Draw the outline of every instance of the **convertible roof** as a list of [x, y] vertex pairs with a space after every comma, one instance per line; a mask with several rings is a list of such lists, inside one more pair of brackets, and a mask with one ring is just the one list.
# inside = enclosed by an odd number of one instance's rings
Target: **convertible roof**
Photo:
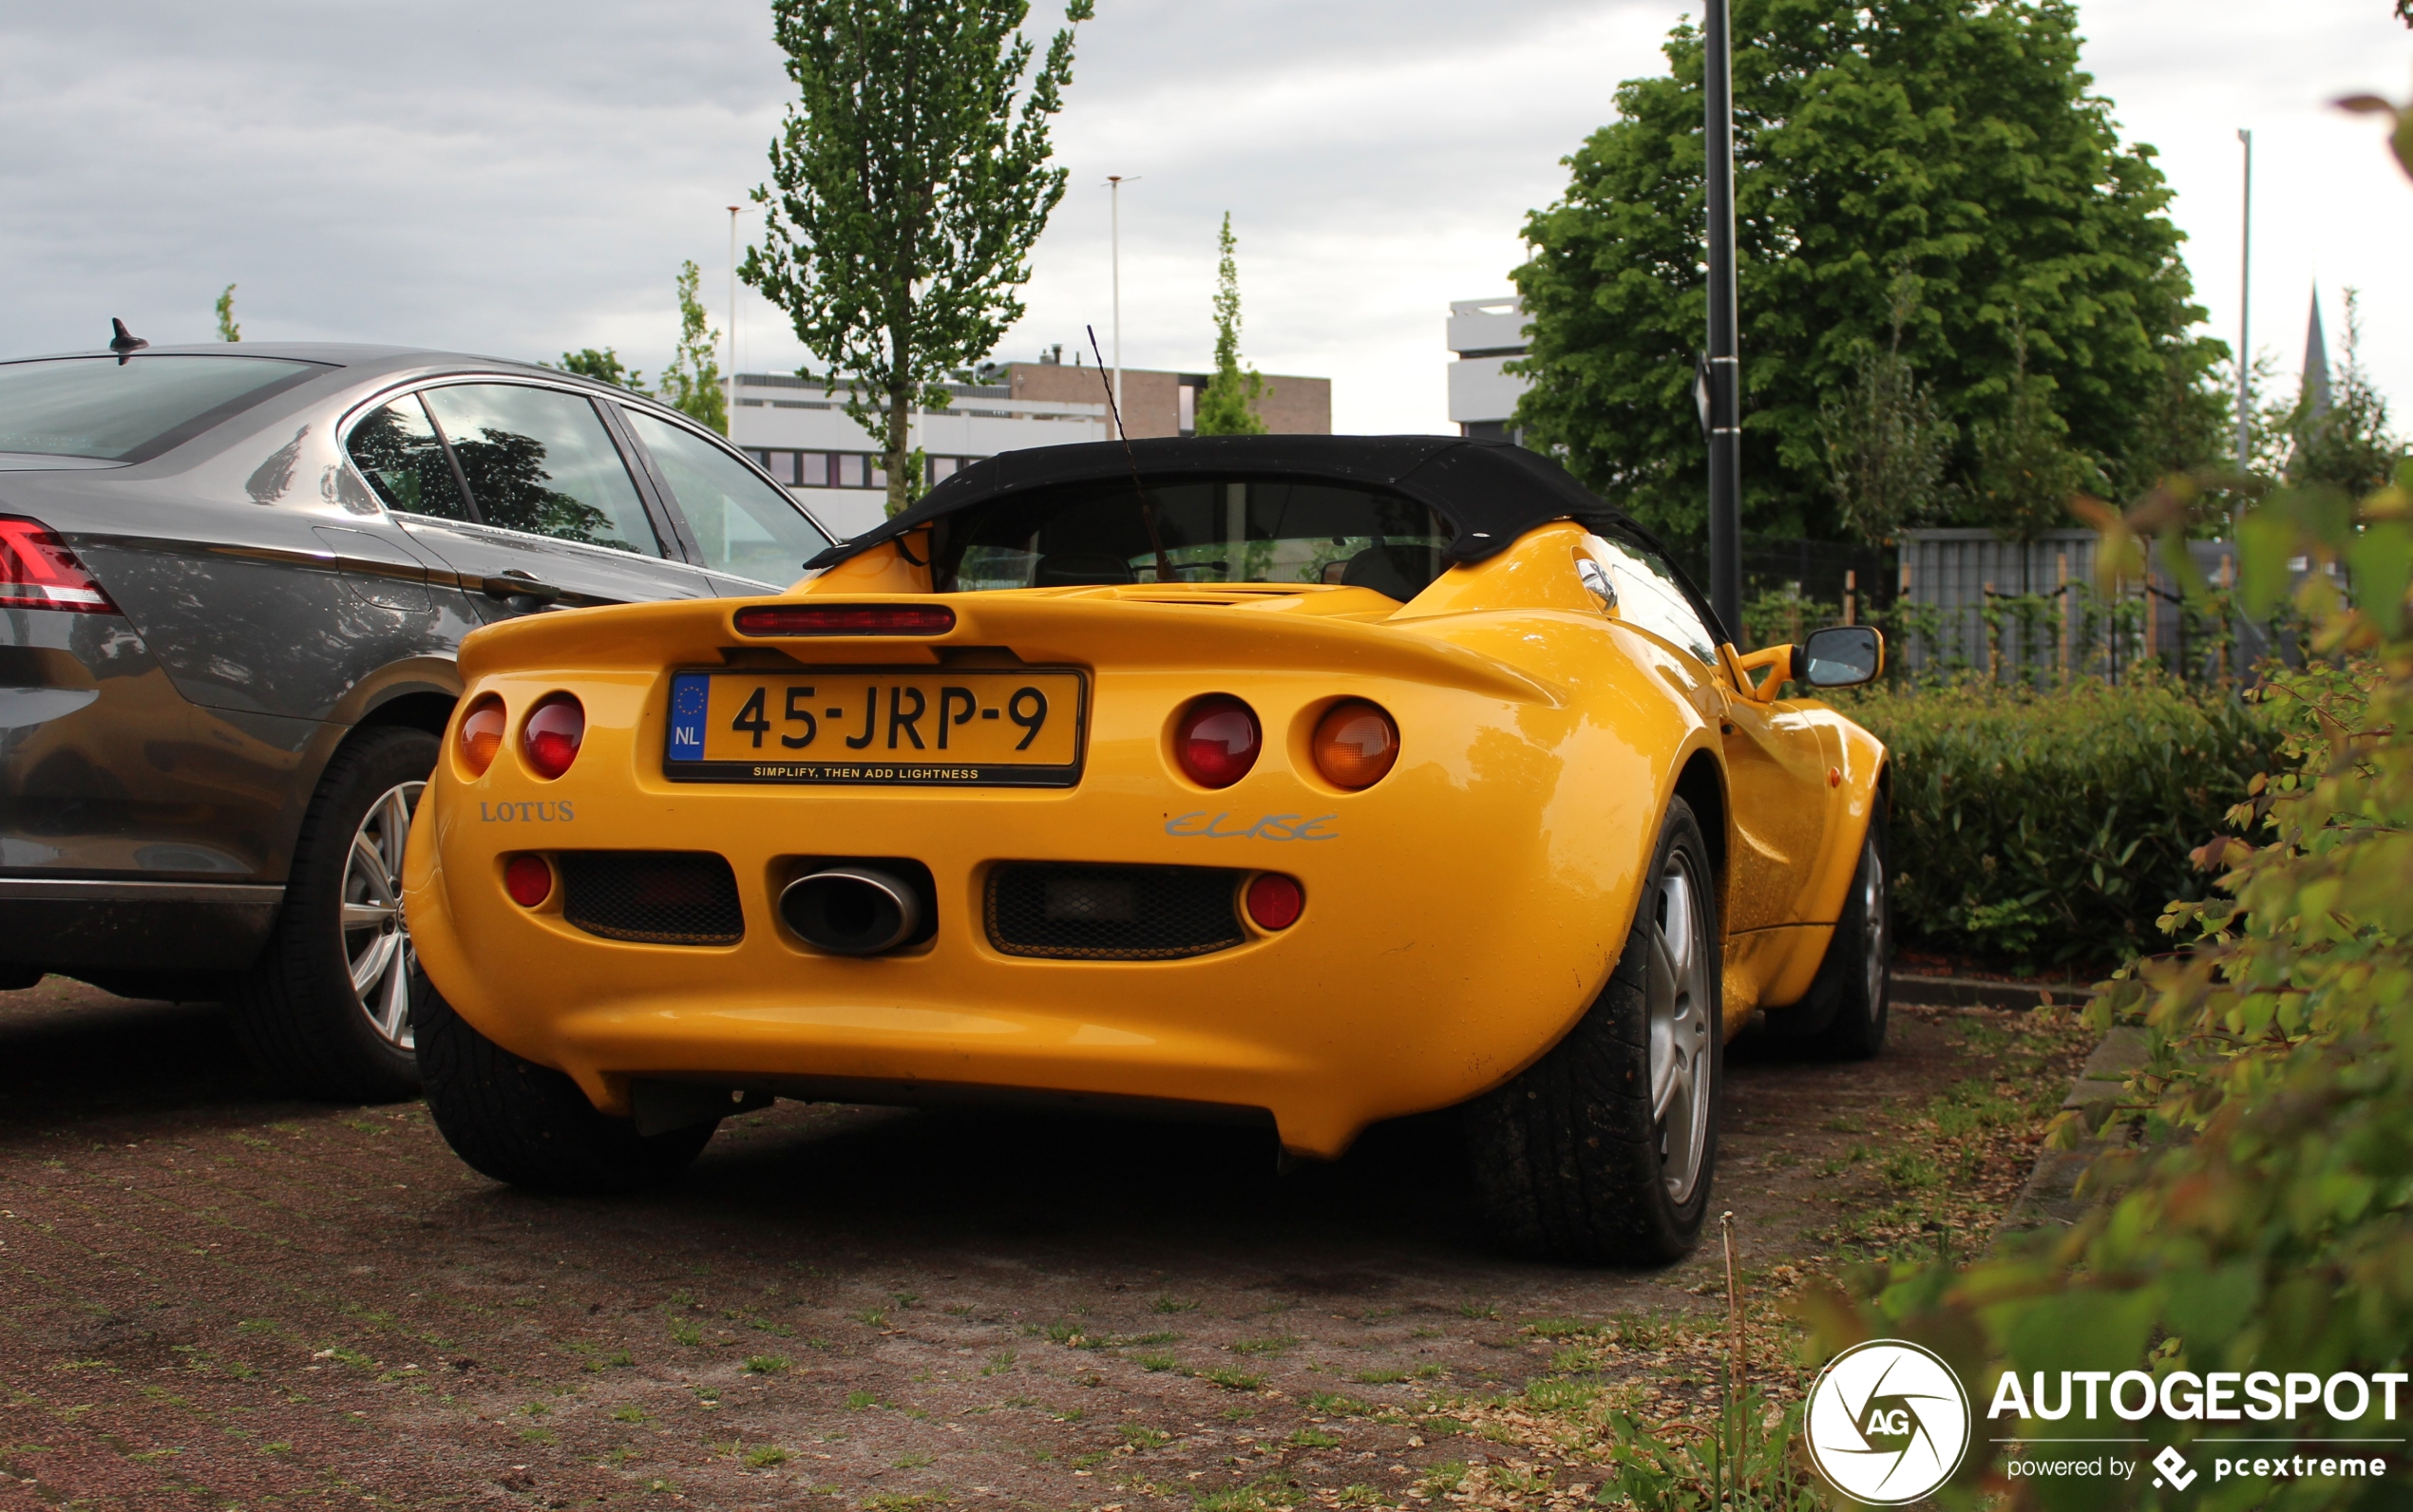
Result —
[[1445, 517], [1457, 532], [1443, 555], [1453, 562], [1479, 562], [1536, 525], [1568, 518], [1590, 524], [1612, 522], [1648, 538], [1632, 521], [1585, 488], [1554, 461], [1510, 443], [1430, 436], [1265, 435], [1149, 439], [1041, 447], [1005, 452], [974, 463], [940, 482], [909, 510], [805, 563], [808, 568], [826, 568], [922, 525], [996, 500], [1045, 486], [1131, 477], [1161, 486], [1193, 479], [1311, 480], [1382, 488], [1428, 505]]

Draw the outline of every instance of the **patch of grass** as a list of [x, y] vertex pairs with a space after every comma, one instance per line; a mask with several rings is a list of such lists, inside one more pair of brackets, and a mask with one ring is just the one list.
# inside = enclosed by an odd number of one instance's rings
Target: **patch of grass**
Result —
[[901, 1310], [908, 1310], [914, 1307], [921, 1299], [920, 1294], [907, 1291], [897, 1291], [889, 1294], [896, 1307]]
[[1092, 1467], [1109, 1458], [1109, 1452], [1101, 1450], [1074, 1456], [1066, 1463], [1074, 1469], [1082, 1469]]
[[1500, 1315], [1494, 1304], [1468, 1300], [1461, 1303], [1458, 1310], [1462, 1315], [1470, 1319], [1486, 1320], [1496, 1320]]
[[693, 1347], [702, 1345], [704, 1341], [703, 1332], [699, 1325], [689, 1319], [674, 1318], [670, 1324], [670, 1334], [674, 1342], [680, 1345]]
[[1898, 1153], [1884, 1162], [1880, 1170], [1887, 1180], [1896, 1185], [1915, 1189], [1924, 1189], [1940, 1185], [1944, 1177], [1934, 1162], [1922, 1152], [1907, 1150]]
[[909, 1453], [892, 1464], [892, 1468], [902, 1469], [913, 1469], [925, 1466], [934, 1462], [935, 1456], [925, 1452]]
[[743, 1457], [743, 1464], [750, 1468], [760, 1470], [770, 1468], [786, 1464], [789, 1458], [788, 1452], [782, 1447], [767, 1445], [758, 1446], [746, 1452]]
[[752, 1355], [746, 1358], [744, 1368], [747, 1372], [765, 1375], [782, 1373], [790, 1369], [790, 1362], [784, 1357], [773, 1355]]
[[1184, 1336], [1176, 1332], [1166, 1331], [1130, 1336], [1117, 1341], [1118, 1345], [1143, 1346], [1166, 1344], [1178, 1341]]
[[1592, 1332], [1591, 1326], [1579, 1320], [1568, 1318], [1543, 1318], [1530, 1321], [1523, 1325], [1523, 1331], [1540, 1339], [1550, 1340], [1586, 1334]]
[[875, 1407], [886, 1406], [882, 1398], [874, 1393], [863, 1390], [855, 1390], [849, 1392], [845, 1401], [846, 1408], [849, 1410], [861, 1410]]
[[631, 1424], [643, 1424], [651, 1421], [649, 1415], [640, 1408], [632, 1404], [623, 1406], [613, 1412], [612, 1416], [615, 1421]]
[[1287, 1441], [1291, 1446], [1306, 1448], [1330, 1448], [1339, 1446], [1342, 1442], [1341, 1435], [1304, 1425], [1290, 1433]]
[[1519, 1468], [1513, 1465], [1503, 1465], [1493, 1470], [1491, 1479], [1492, 1484], [1518, 1496], [1537, 1496], [1546, 1494], [1550, 1488], [1550, 1471], [1540, 1468]]
[[997, 1375], [1012, 1369], [1018, 1357], [1017, 1351], [1009, 1348], [995, 1351], [981, 1370], [982, 1375]]
[[522, 1406], [520, 1410], [525, 1415], [532, 1417], [546, 1415], [552, 1410], [550, 1405], [540, 1401], [533, 1401]]
[[1144, 1370], [1153, 1372], [1176, 1369], [1179, 1363], [1174, 1355], [1161, 1352], [1150, 1352], [1137, 1355], [1134, 1360]]
[[1201, 1305], [1197, 1300], [1179, 1298], [1168, 1294], [1158, 1296], [1150, 1305], [1152, 1311], [1161, 1314], [1181, 1314], [1194, 1311]]
[[602, 1363], [613, 1368], [632, 1368], [635, 1362], [632, 1353], [626, 1350], [618, 1350], [605, 1357]]
[[558, 1443], [558, 1436], [549, 1430], [538, 1427], [530, 1427], [519, 1430], [518, 1437], [522, 1441], [537, 1445], [549, 1446]]
[[1370, 1385], [1404, 1383], [1409, 1377], [1405, 1370], [1375, 1369], [1356, 1372], [1349, 1378], [1358, 1383]]
[[1455, 1493], [1464, 1481], [1470, 1468], [1466, 1461], [1453, 1460], [1434, 1465], [1418, 1481], [1417, 1487], [1429, 1497], [1438, 1497]]
[[1837, 1115], [1825, 1121], [1820, 1125], [1821, 1128], [1828, 1131], [1855, 1134], [1866, 1132], [1865, 1126], [1857, 1120], [1848, 1115]]
[[1358, 1482], [1343, 1488], [1331, 1498], [1332, 1503], [1345, 1507], [1378, 1507], [1387, 1504], [1389, 1499], [1373, 1486]]
[[1257, 1408], [1242, 1406], [1236, 1406], [1223, 1410], [1219, 1415], [1224, 1421], [1236, 1423], [1250, 1420], [1258, 1415]]
[[1263, 1388], [1265, 1377], [1262, 1374], [1245, 1372], [1230, 1368], [1217, 1368], [1196, 1373], [1197, 1377], [1226, 1389], [1254, 1391]]
[[1526, 1401], [1537, 1410], [1553, 1413], [1578, 1411], [1599, 1397], [1602, 1388], [1594, 1383], [1571, 1380], [1561, 1377], [1548, 1377], [1530, 1382], [1524, 1394]]
[[1317, 1391], [1309, 1393], [1308, 1404], [1310, 1410], [1320, 1413], [1348, 1416], [1367, 1414], [1378, 1410], [1374, 1405], [1340, 1393]]
[[1087, 1409], [1079, 1408], [1070, 1408], [1057, 1410], [1053, 1414], [1058, 1421], [1069, 1423], [1078, 1423], [1086, 1420], [1089, 1415]]
[[888, 1322], [885, 1311], [874, 1308], [862, 1311], [852, 1315], [856, 1320], [868, 1326], [884, 1328]]
[[1300, 1492], [1278, 1478], [1268, 1477], [1256, 1482], [1202, 1495], [1193, 1503], [1193, 1512], [1266, 1512], [1294, 1505], [1300, 1501]]
[[1436, 1438], [1456, 1436], [1466, 1432], [1467, 1424], [1459, 1419], [1444, 1416], [1432, 1416], [1418, 1420], [1418, 1428], [1422, 1435], [1428, 1438]]
[[1170, 1442], [1172, 1437], [1168, 1432], [1141, 1425], [1125, 1425], [1121, 1429], [1121, 1434], [1126, 1443], [1134, 1450], [1143, 1451], [1159, 1447]]
[[922, 1509], [948, 1504], [949, 1497], [945, 1492], [935, 1490], [912, 1494], [888, 1493], [870, 1496], [860, 1504], [866, 1512], [918, 1512]]
[[681, 1289], [673, 1291], [667, 1301], [667, 1305], [673, 1307], [689, 1307], [694, 1305], [696, 1299], [691, 1292]]
[[1302, 1341], [1298, 1336], [1274, 1336], [1264, 1338], [1242, 1340], [1227, 1345], [1226, 1349], [1232, 1352], [1252, 1356], [1269, 1356], [1282, 1354]]

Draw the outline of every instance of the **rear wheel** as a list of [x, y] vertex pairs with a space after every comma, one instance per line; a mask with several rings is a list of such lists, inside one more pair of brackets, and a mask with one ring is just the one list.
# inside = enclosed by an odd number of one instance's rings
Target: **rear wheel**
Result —
[[401, 907], [401, 875], [409, 824], [438, 751], [438, 738], [415, 728], [368, 729], [353, 737], [331, 762], [308, 810], [297, 842], [282, 911], [266, 951], [233, 993], [236, 1029], [246, 1051], [272, 1078], [307, 1094], [347, 1101], [382, 1102], [408, 1098], [419, 1090], [408, 1013], [414, 958]]
[[566, 1074], [514, 1055], [489, 1040], [458, 1015], [422, 974], [412, 994], [417, 1049], [428, 1106], [440, 1132], [464, 1162], [498, 1181], [546, 1191], [595, 1193], [627, 1190], [669, 1180], [694, 1161], [717, 1129], [717, 1118], [650, 1136], [638, 1134], [635, 1120], [601, 1114]]
[[1809, 992], [1799, 1005], [1767, 1011], [1768, 1028], [1776, 1037], [1796, 1043], [1814, 1055], [1839, 1060], [1869, 1060], [1881, 1053], [1888, 1030], [1891, 940], [1886, 820], [1881, 810], [1872, 816], [1850, 892], [1826, 954]]
[[1530, 1253], [1579, 1262], [1662, 1263], [1682, 1257], [1695, 1245], [1705, 1215], [1715, 1168], [1718, 1104], [1722, 1074], [1721, 969], [1713, 875], [1700, 828], [1688, 805], [1677, 799], [1664, 820], [1646, 885], [1621, 957], [1596, 999], [1566, 1038], [1538, 1063], [1469, 1108], [1473, 1162], [1491, 1218], [1517, 1246]]

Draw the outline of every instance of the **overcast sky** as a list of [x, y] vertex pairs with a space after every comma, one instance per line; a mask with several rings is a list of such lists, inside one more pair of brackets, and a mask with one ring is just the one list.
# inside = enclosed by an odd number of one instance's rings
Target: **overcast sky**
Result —
[[[668, 356], [675, 327], [672, 276], [682, 257], [700, 262], [716, 326], [727, 324], [730, 206], [758, 182], [788, 89], [762, 0], [345, 3], [341, 0], [126, 0], [88, 7], [0, 0], [0, 260], [11, 295], [0, 308], [0, 352], [95, 348], [115, 313], [152, 340], [209, 339], [216, 293], [233, 281], [246, 336], [444, 345], [529, 359], [608, 343], [651, 375]], [[1027, 316], [998, 355], [1024, 358], [1093, 324], [1110, 340], [1106, 175], [1123, 174], [1124, 361], [1194, 370], [1208, 362], [1215, 224], [1228, 208], [1241, 241], [1246, 357], [1264, 370], [1332, 376], [1338, 429], [1445, 431], [1443, 321], [1449, 300], [1508, 293], [1523, 215], [1564, 185], [1559, 160], [1608, 116], [1617, 81], [1652, 71], [1682, 0], [1495, 0], [1482, 7], [1428, 0], [1097, 0], [1055, 140], [1073, 185], [1038, 252]], [[2339, 290], [2364, 288], [2366, 359], [2413, 424], [2413, 191], [2384, 155], [2378, 123], [2326, 109], [2335, 95], [2368, 90], [2402, 99], [2413, 84], [2413, 38], [2377, 0], [2086, 0], [2087, 63], [2131, 138], [2159, 147], [2213, 331], [2233, 341], [2239, 303], [2238, 126], [2255, 130], [2254, 346], [2278, 357], [2292, 387], [2312, 279], [2320, 279], [2336, 340]], [[775, 311], [747, 294], [737, 312], [740, 368], [789, 369], [805, 359]]]

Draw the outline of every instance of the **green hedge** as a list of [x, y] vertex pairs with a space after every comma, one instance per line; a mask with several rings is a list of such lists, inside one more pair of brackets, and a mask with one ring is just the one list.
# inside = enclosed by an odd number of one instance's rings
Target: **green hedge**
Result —
[[2268, 716], [2232, 694], [2149, 679], [2114, 686], [2085, 680], [2043, 692], [1972, 683], [1881, 688], [1836, 699], [1837, 706], [1887, 742], [1893, 762], [1892, 851], [1897, 928], [1908, 945], [2041, 964], [2112, 962], [2166, 946], [2155, 923], [2172, 899], [2203, 898], [2208, 879], [2190, 863], [2189, 852], [2212, 839], [2253, 775], [2270, 766], [2277, 736]]

